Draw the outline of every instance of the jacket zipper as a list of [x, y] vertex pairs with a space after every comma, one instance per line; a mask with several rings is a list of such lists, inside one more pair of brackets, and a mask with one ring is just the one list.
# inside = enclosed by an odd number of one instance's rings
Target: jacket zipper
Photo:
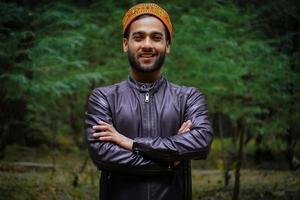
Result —
[[[147, 108], [147, 116], [149, 117], [147, 117], [150, 122], [150, 113], [148, 113], [152, 110], [150, 109], [149, 108], [150, 104], [148, 104], [150, 100], [150, 96], [149, 91], [145, 93], [145, 98], [144, 100], [146, 104], [147, 102], [148, 106], [146, 106]], [[150, 200], [151, 199], [150, 194], [151, 193], [150, 188], [150, 184], [148, 181], [147, 188], [147, 194], [148, 192], [147, 196], [147, 200]], [[149, 122], [148, 124], [148, 130], [152, 129], [151, 128], [151, 124]]]
[[145, 102], [148, 103], [150, 98], [149, 93], [148, 91], [145, 95]]

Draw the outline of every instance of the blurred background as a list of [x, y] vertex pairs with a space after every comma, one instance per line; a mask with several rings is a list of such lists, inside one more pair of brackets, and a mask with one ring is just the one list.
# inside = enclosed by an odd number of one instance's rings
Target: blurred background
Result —
[[[171, 82], [197, 87], [206, 95], [210, 116], [214, 127], [215, 137], [210, 155], [206, 161], [193, 161], [193, 199], [212, 200], [242, 199], [269, 200], [293, 200], [300, 199], [300, 116], [300, 81], [300, 2], [296, 0], [194, 0], [178, 1], [156, 1], [169, 12], [174, 26], [174, 38], [164, 66], [164, 74]], [[100, 174], [89, 159], [84, 138], [83, 124], [87, 98], [93, 88], [118, 82], [127, 78], [129, 69], [127, 57], [122, 51], [121, 20], [127, 9], [141, 1], [133, 0], [112, 1], [90, 0], [63, 0], [59, 1], [41, 0], [0, 1], [0, 166], [0, 199], [98, 199], [98, 181]]]

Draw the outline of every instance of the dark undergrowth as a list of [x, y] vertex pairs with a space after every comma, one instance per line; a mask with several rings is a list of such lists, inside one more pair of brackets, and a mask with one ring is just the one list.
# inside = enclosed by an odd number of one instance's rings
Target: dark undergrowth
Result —
[[[23, 200], [56, 199], [60, 200], [79, 199], [98, 199], [98, 187], [100, 174], [89, 159], [83, 170], [81, 170], [85, 159], [88, 153], [75, 151], [66, 153], [60, 152], [53, 155], [48, 149], [33, 149], [17, 146], [10, 146], [7, 150], [6, 158], [0, 162], [0, 200]], [[259, 170], [251, 168], [249, 169], [243, 169], [241, 173], [241, 182], [240, 199], [245, 200], [294, 200], [299, 199], [300, 193], [300, 175], [299, 171], [280, 170]], [[205, 166], [197, 161], [193, 163], [193, 200], [230, 200], [232, 196], [234, 177], [233, 171], [229, 171], [229, 185], [224, 187], [223, 175], [222, 170], [212, 166]], [[216, 159], [216, 155], [212, 155], [211, 159]], [[209, 159], [207, 163], [213, 163]], [[77, 181], [76, 187], [74, 181]]]

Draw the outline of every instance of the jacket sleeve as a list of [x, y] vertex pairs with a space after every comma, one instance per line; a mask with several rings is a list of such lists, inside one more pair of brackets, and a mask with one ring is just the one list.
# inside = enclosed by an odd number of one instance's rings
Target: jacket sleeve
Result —
[[149, 138], [145, 137], [139, 138], [134, 139], [133, 147], [134, 151], [139, 152], [143, 155], [146, 155], [150, 157], [154, 157], [160, 160], [169, 161], [183, 160], [192, 159], [206, 159], [209, 152], [213, 137], [213, 133], [212, 129], [211, 124], [208, 118], [208, 113], [205, 99], [204, 95], [195, 88], [192, 89], [187, 100], [185, 114], [185, 120], [192, 120], [192, 127], [190, 131], [182, 134], [177, 134], [176, 132], [173, 136], [162, 138], [163, 137]]
[[94, 138], [92, 134], [94, 133], [93, 126], [98, 124], [99, 121], [103, 121], [107, 123], [113, 124], [112, 116], [110, 111], [109, 106], [104, 94], [102, 93], [100, 89], [95, 89], [90, 96], [88, 102], [88, 106], [86, 114], [85, 123], [85, 133], [89, 152], [92, 159], [96, 166], [101, 170], [116, 172], [130, 173], [147, 175], [148, 174], [157, 174], [169, 170], [168, 165], [166, 164], [155, 162], [140, 155], [131, 152], [113, 143], [109, 142], [102, 142]]

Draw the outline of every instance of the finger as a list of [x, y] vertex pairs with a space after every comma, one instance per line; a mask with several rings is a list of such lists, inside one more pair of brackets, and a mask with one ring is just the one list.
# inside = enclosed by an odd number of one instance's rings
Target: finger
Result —
[[112, 135], [110, 136], [114, 135], [112, 132], [108, 131], [104, 131], [100, 132], [97, 132], [93, 133], [93, 136], [96, 137], [101, 137], [109, 135]]
[[192, 124], [191, 120], [188, 120], [186, 126], [186, 128], [191, 129], [192, 128]]
[[187, 127], [185, 130], [184, 129], [182, 133], [184, 133], [190, 131], [189, 127], [188, 129]]
[[186, 124], [185, 128], [182, 132], [182, 133], [190, 131], [192, 127], [192, 123], [189, 119]]
[[187, 132], [191, 130], [190, 129], [186, 127], [181, 133], [182, 134]]
[[104, 131], [108, 129], [109, 128], [105, 125], [96, 125], [92, 127], [94, 130], [99, 131]]
[[183, 123], [178, 131], [178, 133], [182, 133], [182, 132], [184, 129], [186, 122], [183, 122]]
[[186, 128], [186, 123], [187, 125], [186, 121], [182, 126], [181, 130], [180, 130], [179, 134], [183, 133]]
[[97, 132], [93, 133], [93, 136], [96, 137], [100, 137], [107, 136], [111, 135], [110, 132]]
[[113, 137], [111, 136], [105, 136], [103, 137], [99, 137], [99, 140], [104, 141], [113, 141]]
[[98, 123], [102, 126], [105, 126], [108, 130], [112, 131], [113, 130], [113, 126], [111, 124], [101, 121]]
[[185, 122], [182, 126], [181, 132], [179, 133], [183, 133], [186, 132], [187, 128], [189, 128], [189, 126], [190, 120], [189, 120]]

